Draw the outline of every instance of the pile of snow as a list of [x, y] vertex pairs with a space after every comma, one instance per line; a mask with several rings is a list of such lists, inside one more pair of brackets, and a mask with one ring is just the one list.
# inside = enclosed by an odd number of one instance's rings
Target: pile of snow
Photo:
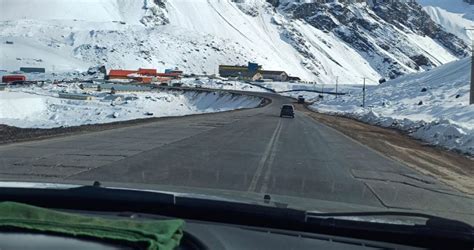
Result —
[[[140, 1], [130, 0], [86, 0], [74, 1], [52, 0], [31, 1], [29, 0], [2, 0], [0, 3], [2, 10], [0, 17], [0, 21], [22, 20], [57, 21], [81, 21], [101, 23], [104, 22], [111, 22], [132, 25], [145, 25], [152, 21], [150, 16], [158, 14], [158, 7], [153, 0], [144, 0]], [[166, 15], [161, 17], [166, 20]]]
[[471, 31], [466, 30], [466, 28], [474, 27], [474, 6], [462, 0], [417, 0], [423, 7], [423, 8], [430, 16], [434, 21], [440, 25], [447, 31], [455, 35], [464, 40], [467, 44], [471, 44], [471, 38], [474, 38]]
[[[43, 86], [15, 87], [7, 88], [7, 91], [0, 91], [0, 124], [4, 124], [24, 128], [46, 128], [76, 126], [88, 124], [108, 123], [112, 122], [154, 117], [181, 116], [195, 114], [225, 111], [237, 109], [258, 107], [262, 98], [223, 93], [211, 92], [188, 92], [174, 91], [156, 92], [152, 91], [140, 92], [119, 92], [113, 95], [104, 89], [101, 93], [94, 90], [83, 90], [79, 88], [79, 84], [57, 85], [47, 84]], [[75, 93], [80, 94], [85, 93], [94, 98], [91, 100], [76, 100], [59, 98], [60, 93]]]
[[246, 83], [246, 82], [231, 80], [215, 79], [205, 78], [185, 78], [181, 80], [182, 86], [187, 87], [192, 87], [213, 89], [232, 90], [242, 91], [255, 92], [272, 92], [255, 84]]
[[44, 112], [48, 108], [44, 101], [44, 99], [39, 96], [31, 94], [26, 94], [13, 92], [7, 94], [3, 92], [0, 92], [0, 120], [7, 119], [23, 120], [33, 116], [38, 113]]
[[465, 59], [447, 64], [428, 72], [410, 75], [369, 88], [366, 94], [366, 108], [362, 108], [362, 90], [337, 99], [330, 98], [314, 104], [310, 107], [318, 112], [333, 113], [352, 117], [371, 124], [400, 129], [408, 132], [412, 136], [432, 144], [474, 155], [474, 105], [469, 105], [469, 90], [471, 58]]

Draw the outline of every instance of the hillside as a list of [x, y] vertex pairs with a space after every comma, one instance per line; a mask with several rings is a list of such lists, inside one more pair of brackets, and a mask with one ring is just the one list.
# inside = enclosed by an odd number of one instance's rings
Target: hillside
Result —
[[[105, 65], [109, 68], [124, 68], [155, 67], [161, 70], [172, 67], [178, 67], [190, 73], [205, 74], [217, 73], [217, 64], [244, 64], [252, 60], [264, 65], [264, 69], [282, 69], [305, 80], [321, 82], [334, 82], [337, 75], [341, 83], [358, 83], [366, 76], [373, 85], [381, 78], [395, 78], [404, 74], [423, 71], [466, 56], [469, 49], [464, 42], [441, 29], [425, 14], [418, 18], [422, 7], [404, 4], [400, 6], [335, 3], [331, 4], [306, 3], [300, 4], [293, 1], [281, 1], [280, 5], [274, 6], [263, 0], [242, 0], [238, 1], [222, 0], [143, 0], [99, 0], [66, 1], [56, 0], [28, 1], [23, 0], [0, 0], [0, 69], [17, 70], [21, 66], [37, 66], [46, 67], [48, 71], [73, 70], [85, 70], [90, 66]], [[410, 25], [403, 22], [405, 15], [412, 21]], [[401, 8], [399, 12], [392, 14], [394, 8]], [[6, 44], [7, 40], [14, 44]]]
[[430, 143], [474, 155], [474, 105], [469, 105], [470, 61], [469, 57], [461, 60], [444, 65], [431, 71], [405, 76], [378, 86], [372, 86], [367, 90], [366, 99], [366, 109], [362, 108], [362, 91], [353, 91], [349, 95], [336, 99], [332, 98], [314, 104], [312, 108], [321, 112], [334, 113], [352, 117], [373, 124], [400, 129], [408, 132], [414, 137]]
[[465, 41], [469, 45], [471, 42], [472, 33], [465, 29], [469, 27], [474, 27], [474, 5], [470, 5], [462, 0], [417, 0], [423, 7], [423, 8], [437, 24], [441, 25], [446, 31], [454, 34]]

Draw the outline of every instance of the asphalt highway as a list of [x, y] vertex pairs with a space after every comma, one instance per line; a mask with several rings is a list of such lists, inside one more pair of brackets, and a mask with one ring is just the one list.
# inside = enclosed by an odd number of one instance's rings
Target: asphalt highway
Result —
[[303, 198], [310, 200], [318, 200], [380, 208], [406, 209], [458, 215], [467, 220], [474, 220], [474, 203], [472, 198], [449, 187], [402, 164], [384, 156], [299, 112], [294, 119], [279, 117], [280, 106], [294, 101], [274, 94], [259, 94], [272, 100], [271, 104], [261, 108], [220, 113], [163, 119], [158, 121], [110, 130], [29, 142], [18, 143], [0, 146], [0, 179], [32, 181], [39, 180], [51, 182], [84, 181], [100, 180], [104, 182], [145, 184], [235, 191], [254, 194], [268, 194]]

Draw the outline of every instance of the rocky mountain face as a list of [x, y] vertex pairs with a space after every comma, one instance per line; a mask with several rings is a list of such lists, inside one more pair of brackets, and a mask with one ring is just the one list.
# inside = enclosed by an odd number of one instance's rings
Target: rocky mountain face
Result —
[[144, 16], [141, 18], [140, 22], [142, 23], [146, 26], [152, 26], [169, 24], [169, 21], [166, 10], [166, 4], [165, 0], [146, 0], [143, 7], [146, 11]]
[[[326, 1], [330, 3], [321, 3], [317, 1], [313, 3], [300, 3], [296, 1], [286, 1], [282, 3], [278, 0], [266, 0], [281, 13], [291, 19], [298, 19], [303, 20], [319, 30], [333, 34], [366, 58], [372, 67], [384, 77], [394, 78], [410, 72], [429, 69], [442, 64], [429, 49], [422, 46], [414, 46], [418, 42], [414, 39], [410, 39], [412, 34], [430, 38], [445, 48], [453, 55], [459, 59], [469, 55], [469, 47], [458, 37], [445, 31], [430, 18], [420, 5], [414, 2], [385, 1], [366, 3], [353, 3], [354, 1]], [[285, 33], [293, 42], [294, 46], [301, 52], [307, 47], [305, 39], [294, 29], [289, 26]], [[311, 52], [306, 51], [307, 57], [312, 58]]]
[[363, 78], [376, 85], [381, 78], [395, 78], [404, 74], [426, 71], [446, 63], [468, 56], [469, 48], [466, 42], [447, 32], [430, 18], [419, 5], [410, 0], [398, 1], [374, 0], [111, 0], [91, 1], [85, 4], [80, 1], [41, 0], [41, 2], [24, 0], [0, 0], [0, 41], [10, 41], [10, 44], [0, 43], [2, 54], [0, 69], [16, 70], [23, 66], [44, 67], [48, 70], [84, 70], [91, 66], [103, 65], [109, 68], [128, 68], [151, 67], [161, 69], [178, 67], [188, 73], [203, 74], [215, 74], [219, 64], [245, 64], [250, 61], [256, 62], [271, 70], [283, 70], [304, 80], [320, 83], [333, 83], [360, 84]]

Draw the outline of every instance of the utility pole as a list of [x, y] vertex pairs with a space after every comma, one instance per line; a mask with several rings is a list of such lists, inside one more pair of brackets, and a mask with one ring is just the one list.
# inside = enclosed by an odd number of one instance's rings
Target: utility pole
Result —
[[336, 76], [336, 92], [335, 90], [336, 94], [336, 98], [335, 96], [336, 100], [338, 96], [338, 76]]
[[366, 79], [364, 76], [363, 81], [363, 108], [365, 108], [365, 99], [366, 85]]
[[468, 104], [473, 105], [474, 103], [474, 39], [473, 42], [471, 49], [471, 74], [470, 91], [470, 103]]
[[[472, 42], [471, 49], [471, 74], [470, 91], [470, 97], [469, 104], [472, 105], [474, 104], [474, 39], [471, 38]], [[474, 29], [474, 28], [466, 28], [466, 30], [473, 31]]]
[[322, 84], [321, 90], [321, 94], [323, 97], [324, 100], [324, 81]]
[[471, 74], [470, 91], [470, 99], [469, 104], [472, 105], [474, 104], [474, 39], [471, 46]]

